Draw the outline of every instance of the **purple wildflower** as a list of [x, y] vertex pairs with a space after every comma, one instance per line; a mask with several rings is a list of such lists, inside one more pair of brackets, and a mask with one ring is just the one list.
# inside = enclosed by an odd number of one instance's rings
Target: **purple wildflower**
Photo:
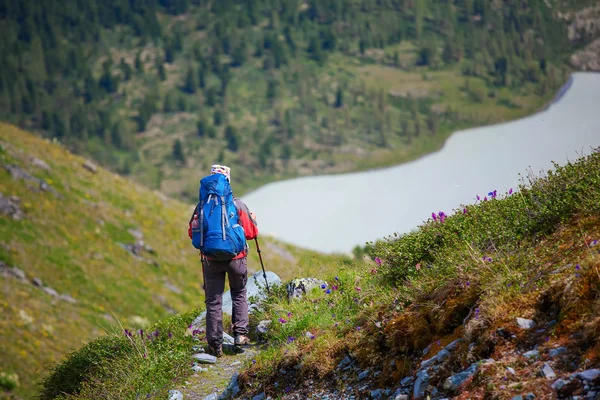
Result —
[[124, 331], [124, 335], [129, 337], [130, 335], [130, 331], [129, 333], [128, 329], [125, 329]]
[[434, 221], [437, 221], [437, 216], [433, 211], [431, 215]]
[[327, 284], [325, 283], [321, 285], [321, 289], [325, 289], [327, 286]]
[[375, 257], [374, 260], [377, 264], [379, 266], [381, 265], [382, 261], [379, 257]]
[[334, 322], [334, 327], [338, 327], [339, 324], [336, 322], [335, 324]]
[[147, 358], [147, 354], [145, 352], [143, 355], [143, 358]]
[[580, 266], [578, 263], [575, 267], [576, 270], [580, 270]]
[[325, 293], [327, 294], [331, 294], [331, 290], [329, 289], [327, 289]]
[[339, 279], [337, 275], [334, 279], [337, 281], [339, 280]]
[[283, 324], [286, 323], [288, 323], [286, 322], [288, 321], [283, 318], [279, 318], [279, 322]]
[[513, 189], [511, 188], [510, 187], [508, 194], [509, 192], [509, 195], [513, 193]]
[[287, 315], [288, 318], [290, 318], [294, 315], [290, 312], [288, 312]]
[[170, 332], [168, 332], [168, 337], [171, 338], [172, 338], [172, 333]]
[[467, 209], [465, 208], [463, 208], [463, 214], [467, 214]]
[[470, 283], [468, 280], [466, 283], [467, 288], [469, 285], [470, 287]]
[[358, 330], [356, 331], [358, 331], [362, 330], [361, 329], [360, 325], [359, 327], [358, 325], [356, 329]]
[[477, 201], [481, 200], [480, 196], [478, 194], [476, 197]]
[[485, 199], [482, 201], [487, 202], [488, 198], [487, 200], [487, 196], [483, 198]]
[[255, 364], [256, 362], [256, 361], [254, 358], [252, 361], [252, 364]]
[[338, 285], [332, 285], [332, 290], [338, 290]]
[[143, 340], [144, 335], [143, 337], [144, 333], [142, 329], [140, 329], [138, 333], [139, 333], [140, 336]]
[[295, 342], [295, 338], [291, 336], [288, 336], [287, 341], [288, 344], [293, 342], [294, 340]]
[[291, 389], [288, 387], [285, 388], [285, 393], [289, 393]]

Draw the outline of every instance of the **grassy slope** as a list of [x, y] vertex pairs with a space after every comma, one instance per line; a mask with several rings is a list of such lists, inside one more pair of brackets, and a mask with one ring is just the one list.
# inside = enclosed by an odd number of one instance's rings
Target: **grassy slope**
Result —
[[[453, 394], [442, 389], [445, 377], [463, 370], [474, 362], [491, 357], [496, 363], [482, 369], [462, 390], [460, 398], [511, 398], [516, 395], [532, 392], [538, 397], [553, 396], [552, 381], [539, 376], [538, 371], [549, 358], [546, 351], [559, 346], [567, 346], [568, 356], [551, 363], [558, 376], [600, 366], [600, 341], [597, 332], [600, 321], [600, 221], [599, 214], [600, 156], [598, 152], [586, 159], [578, 161], [532, 183], [532, 189], [522, 187], [514, 194], [466, 207], [466, 215], [461, 208], [442, 223], [429, 220], [416, 232], [377, 243], [374, 254], [383, 260], [380, 268], [373, 263], [339, 271], [337, 277], [324, 273], [332, 292], [317, 291], [305, 302], [287, 302], [284, 292], [271, 297], [264, 312], [255, 316], [256, 320], [271, 319], [274, 327], [266, 338], [276, 345], [257, 358], [255, 364], [248, 364], [242, 380], [246, 395], [262, 392], [275, 396], [290, 392], [307, 396], [306, 381], [314, 378], [316, 387], [329, 386], [330, 390], [362, 386], [355, 382], [357, 372], [366, 369], [383, 372], [367, 386], [395, 388], [403, 377], [414, 374], [428, 345], [431, 349], [425, 358], [432, 357], [447, 344], [459, 337], [466, 340], [439, 369], [432, 372], [430, 382], [446, 397]], [[358, 367], [347, 377], [334, 368], [347, 353], [357, 361]], [[516, 317], [531, 318], [544, 330], [539, 333], [519, 330], [515, 323]], [[526, 362], [519, 354], [539, 344], [540, 360]], [[516, 336], [505, 341], [496, 334], [501, 327]], [[517, 375], [506, 378], [506, 367], [514, 368]], [[367, 391], [359, 392], [355, 389], [353, 395], [368, 396]], [[317, 337], [310, 339], [304, 335], [308, 330]], [[282, 317], [288, 320], [285, 324], [277, 320]]]
[[[187, 236], [187, 222], [193, 205], [175, 201], [101, 169], [95, 174], [82, 167], [85, 160], [57, 146], [7, 124], [0, 124], [0, 192], [4, 196], [18, 196], [25, 217], [19, 221], [0, 214], [0, 261], [23, 270], [28, 278], [26, 284], [11, 277], [2, 278], [2, 289], [0, 329], [0, 372], [16, 372], [20, 378], [20, 386], [15, 393], [29, 397], [36, 389], [36, 380], [46, 374], [49, 364], [59, 360], [66, 352], [97, 336], [120, 330], [113, 313], [125, 327], [138, 328], [168, 316], [167, 305], [177, 313], [203, 307], [202, 277], [197, 255]], [[260, 243], [266, 267], [287, 279], [297, 274], [314, 273], [322, 268], [326, 260], [313, 253], [302, 251], [267, 238]], [[142, 253], [143, 259], [156, 262], [158, 266], [135, 258], [117, 243], [134, 243], [130, 228], [143, 232], [143, 240], [155, 250], [156, 254]], [[57, 194], [39, 190], [35, 182], [12, 178], [4, 165], [15, 165], [47, 183]], [[32, 278], [38, 278], [47, 286], [76, 299], [75, 304], [53, 298], [31, 283]], [[248, 267], [253, 271], [261, 270], [256, 251], [252, 250]], [[45, 161], [50, 167], [49, 171], [33, 166], [32, 157]], [[176, 293], [166, 286], [169, 282], [182, 292]]]
[[[447, 396], [458, 394], [459, 398], [511, 398], [516, 395], [532, 392], [538, 397], [553, 396], [552, 381], [538, 374], [545, 361], [551, 364], [558, 377], [568, 376], [571, 372], [600, 367], [600, 337], [596, 334], [600, 323], [600, 191], [600, 151], [587, 157], [557, 168], [545, 177], [521, 184], [514, 193], [498, 194], [497, 198], [465, 206], [440, 222], [428, 220], [417, 231], [376, 243], [374, 253], [382, 262], [331, 263], [318, 275], [328, 282], [327, 288], [311, 292], [301, 301], [288, 302], [284, 286], [274, 289], [260, 312], [252, 314], [251, 327], [264, 318], [272, 321], [269, 333], [255, 340], [265, 340], [266, 349], [252, 360], [246, 360], [240, 381], [244, 397], [263, 392], [275, 397], [290, 395], [303, 398], [323, 388], [331, 391], [353, 387], [353, 395], [363, 398], [371, 388], [395, 388], [403, 377], [414, 374], [423, 357], [423, 348], [429, 348], [426, 358], [433, 356], [447, 344], [459, 337], [465, 340], [439, 368], [431, 371], [430, 383]], [[78, 398], [99, 398], [98, 394], [135, 398], [135, 392], [149, 393], [151, 398], [162, 398], [168, 388], [185, 386], [192, 354], [184, 334], [189, 315], [179, 321], [167, 320], [160, 324], [176, 327], [177, 336], [168, 346], [150, 345], [156, 361], [140, 360], [126, 339], [120, 338], [119, 348], [129, 349], [125, 355], [111, 359], [101, 354], [114, 342], [95, 341], [96, 348], [83, 348], [61, 366], [70, 371], [78, 359], [97, 359], [100, 371], [86, 375], [91, 383]], [[463, 370], [472, 363], [492, 357], [494, 364], [482, 366], [458, 393], [442, 390], [446, 377]], [[172, 381], [159, 380], [151, 387], [139, 377], [161, 363], [179, 371]], [[532, 318], [543, 331], [523, 331], [516, 327], [516, 317]], [[358, 366], [345, 375], [336, 370], [339, 360], [349, 354]], [[356, 374], [365, 369], [382, 372], [375, 378], [356, 383]], [[567, 347], [567, 356], [552, 360], [547, 351], [559, 346]], [[520, 354], [537, 346], [540, 353], [540, 359], [527, 360]], [[180, 345], [187, 346], [174, 361], [173, 349]], [[507, 367], [513, 368], [517, 374], [506, 376]], [[224, 384], [227, 378], [219, 375], [219, 384]], [[504, 339], [498, 332], [499, 327], [505, 329]], [[306, 385], [308, 380], [314, 381], [309, 389]], [[185, 391], [194, 396], [193, 388]], [[189, 380], [202, 379], [202, 374]]]

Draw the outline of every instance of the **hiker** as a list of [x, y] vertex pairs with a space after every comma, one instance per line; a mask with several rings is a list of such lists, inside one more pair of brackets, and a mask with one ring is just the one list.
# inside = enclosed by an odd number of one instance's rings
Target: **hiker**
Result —
[[[258, 236], [258, 229], [255, 215], [249, 211], [247, 205], [233, 195], [230, 186], [230, 167], [212, 164], [211, 175], [202, 179], [200, 191], [200, 200], [205, 201], [203, 210], [198, 204], [190, 222], [188, 233], [194, 246], [201, 250], [202, 264], [205, 283], [206, 325], [206, 336], [208, 344], [208, 353], [218, 357], [222, 355], [223, 330], [222, 317], [222, 299], [225, 283], [225, 275], [228, 275], [232, 304], [232, 320], [235, 346], [249, 345], [248, 330], [248, 306], [246, 298], [247, 270], [247, 256], [249, 248], [246, 240], [253, 240]], [[225, 194], [220, 203], [211, 193], [220, 190]], [[207, 224], [210, 231], [203, 233], [201, 223]], [[224, 216], [218, 211], [228, 211]], [[226, 179], [214, 175], [222, 174]], [[237, 212], [237, 224], [235, 216], [234, 212]], [[211, 220], [214, 213], [216, 219]], [[226, 242], [227, 231], [229, 236]]]

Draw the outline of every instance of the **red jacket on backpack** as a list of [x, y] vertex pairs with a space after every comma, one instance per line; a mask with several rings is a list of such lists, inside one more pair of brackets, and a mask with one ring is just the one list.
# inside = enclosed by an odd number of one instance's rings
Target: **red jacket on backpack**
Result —
[[[258, 235], [258, 229], [256, 221], [253, 219], [251, 214], [246, 204], [239, 199], [234, 197], [234, 201], [238, 214], [239, 219], [239, 223], [244, 230], [246, 240], [254, 240]], [[247, 248], [233, 258], [234, 260], [237, 259], [242, 258], [247, 256]], [[191, 221], [188, 228], [188, 235], [191, 240], [192, 236]], [[197, 211], [196, 213], [193, 215], [197, 215]], [[207, 259], [211, 259], [208, 256]]]

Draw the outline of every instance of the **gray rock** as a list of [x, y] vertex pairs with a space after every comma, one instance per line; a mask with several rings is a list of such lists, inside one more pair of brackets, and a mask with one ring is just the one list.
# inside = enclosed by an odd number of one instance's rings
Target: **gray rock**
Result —
[[437, 362], [441, 362], [450, 356], [451, 352], [445, 349], [442, 349], [437, 353], [436, 358], [435, 356]]
[[49, 287], [43, 287], [43, 289], [42, 290], [49, 295], [56, 298], [60, 297], [59, 293], [54, 289]]
[[213, 393], [209, 395], [204, 398], [203, 400], [216, 400], [218, 399], [218, 395], [215, 393]]
[[358, 380], [361, 381], [365, 379], [370, 375], [370, 371], [368, 370], [364, 370], [366, 371], [362, 371], [358, 376]]
[[192, 368], [193, 371], [197, 373], [200, 372], [205, 372], [209, 370], [206, 368], [201, 367], [197, 365], [193, 365]]
[[556, 378], [556, 374], [555, 373], [548, 363], [545, 363], [542, 369], [542, 374], [548, 379], [552, 379]]
[[424, 355], [424, 356], [428, 354], [431, 348], [431, 345], [427, 346], [424, 350], [423, 348], [422, 355]]
[[444, 383], [444, 389], [454, 391], [460, 387], [468, 378], [475, 374], [478, 368], [478, 363], [474, 363], [466, 369], [459, 373], [452, 376], [448, 377]]
[[88, 160], [86, 160], [83, 165], [83, 167], [90, 171], [94, 173], [97, 173], [97, 168], [95, 164]]
[[10, 267], [5, 263], [2, 261], [0, 261], [0, 272], [2, 276], [7, 277], [11, 277], [17, 279], [21, 281], [26, 281], [26, 275], [24, 271], [16, 267]]
[[264, 400], [266, 397], [265, 393], [263, 393], [265, 392], [261, 393], [253, 397], [252, 396], [252, 400]]
[[529, 358], [535, 358], [539, 357], [539, 351], [537, 350], [531, 350], [523, 354], [524, 357]]
[[552, 383], [551, 386], [555, 391], [558, 391], [562, 389], [568, 382], [565, 380], [561, 378]]
[[523, 396], [519, 395], [518, 396], [514, 396], [511, 400], [523, 400]]
[[448, 344], [444, 349], [448, 351], [452, 351], [456, 349], [456, 347], [464, 340], [460, 338], [459, 338]]
[[408, 400], [408, 395], [406, 394], [397, 394], [396, 396], [395, 394], [394, 400]]
[[437, 356], [432, 357], [432, 358], [422, 361], [420, 365], [420, 369], [425, 369], [437, 362]]
[[352, 362], [351, 358], [349, 356], [345, 356], [340, 362], [337, 367], [339, 369], [341, 369], [351, 364]]
[[511, 367], [508, 367], [506, 368], [508, 372], [512, 375], [515, 375], [516, 374], [515, 370]]
[[33, 284], [38, 287], [43, 287], [43, 282], [38, 278], [33, 278], [32, 281]]
[[234, 339], [232, 336], [225, 332], [223, 332], [223, 344], [227, 344], [232, 345], [234, 344]]
[[529, 319], [526, 319], [518, 317], [517, 316], [516, 321], [518, 326], [522, 329], [530, 329], [535, 327], [536, 325], [534, 321]]
[[198, 353], [200, 354], [194, 354], [193, 358], [197, 359], [195, 360], [201, 363], [211, 364], [215, 364], [217, 362], [217, 358], [214, 356], [208, 354], [202, 353]]
[[271, 320], [261, 320], [257, 326], [256, 331], [258, 333], [265, 334], [268, 332], [269, 328], [269, 327], [272, 322]]
[[183, 400], [183, 396], [181, 392], [177, 390], [169, 390], [169, 400]]
[[428, 384], [430, 377], [426, 370], [422, 370], [417, 374], [417, 378], [413, 389], [413, 396], [416, 400], [417, 399], [424, 395], [424, 391]]
[[222, 394], [218, 397], [219, 400], [223, 400], [232, 399], [240, 393], [240, 391], [238, 379], [238, 374], [234, 372], [231, 379], [229, 384]]
[[414, 378], [411, 376], [409, 376], [404, 378], [400, 381], [400, 385], [403, 386], [407, 386], [413, 383], [414, 382]]
[[525, 395], [524, 400], [533, 400], [537, 397], [532, 393], [527, 393], [529, 394]]
[[76, 302], [78, 301], [71, 296], [67, 294], [63, 294], [58, 297], [62, 300], [72, 304], [78, 303]]
[[594, 400], [598, 398], [598, 397], [595, 396], [600, 395], [600, 393], [598, 393], [594, 391], [589, 391], [587, 395], [588, 400], [589, 399], [593, 399]]
[[556, 357], [563, 354], [567, 353], [567, 351], [568, 351], [566, 347], [558, 347], [558, 348], [550, 350], [549, 353], [550, 357]]
[[287, 292], [289, 300], [296, 299], [300, 299], [305, 294], [316, 288], [320, 288], [324, 284], [326, 284], [326, 282], [322, 280], [310, 277], [306, 278], [301, 278], [295, 279], [288, 283], [286, 287]]
[[50, 169], [49, 165], [44, 161], [36, 158], [32, 158], [31, 160], [31, 164], [36, 167], [44, 170], [49, 171]]
[[379, 399], [382, 397], [383, 391], [382, 389], [375, 389], [377, 390], [372, 390], [370, 393], [371, 398], [374, 399]]
[[600, 369], [589, 369], [591, 370], [587, 370], [573, 374], [571, 375], [574, 375], [581, 380], [587, 381], [590, 382], [594, 381], [598, 378], [600, 377]]
[[142, 240], [144, 236], [142, 232], [138, 230], [134, 229], [128, 229], [128, 231], [132, 236], [138, 240]]
[[17, 196], [4, 197], [0, 192], [0, 213], [11, 217], [15, 220], [21, 220], [24, 216], [24, 214], [20, 207], [20, 200]]

